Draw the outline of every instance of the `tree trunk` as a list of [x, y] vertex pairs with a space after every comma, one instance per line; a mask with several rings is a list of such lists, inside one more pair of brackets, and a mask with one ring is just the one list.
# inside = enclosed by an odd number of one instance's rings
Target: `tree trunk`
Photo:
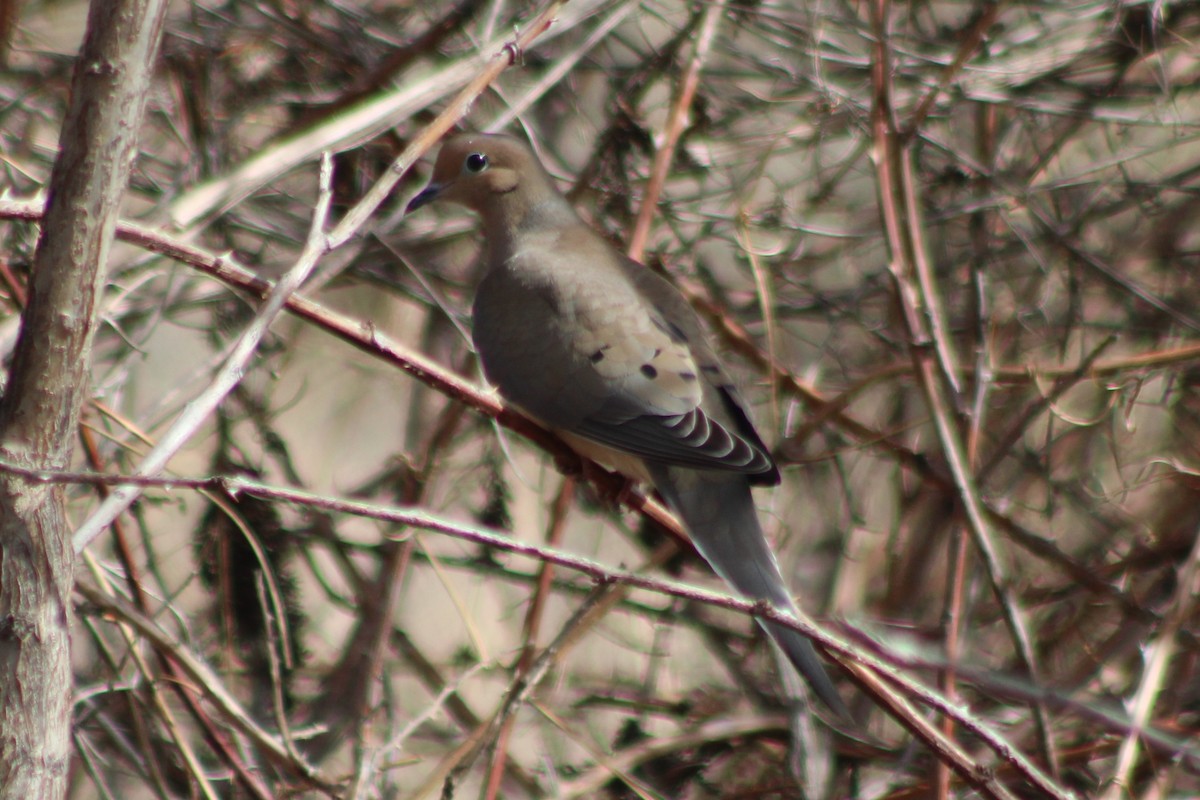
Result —
[[[85, 396], [91, 349], [108, 254], [123, 191], [128, 178], [165, 12], [164, 0], [95, 0], [90, 7], [87, 33], [73, 74], [71, 103], [61, 135], [20, 335], [0, 409], [0, 461], [25, 469], [58, 470], [68, 468], [80, 406]], [[64, 797], [68, 780], [71, 687], [69, 618], [73, 555], [61, 488], [31, 481], [0, 469], [0, 800]]]

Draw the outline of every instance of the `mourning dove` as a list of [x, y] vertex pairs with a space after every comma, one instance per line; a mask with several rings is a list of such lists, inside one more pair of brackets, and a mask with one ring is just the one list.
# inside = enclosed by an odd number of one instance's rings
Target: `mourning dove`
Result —
[[[481, 216], [487, 247], [487, 269], [474, 298], [473, 340], [487, 378], [507, 400], [568, 440], [581, 453], [652, 484], [683, 523], [696, 547], [714, 570], [744, 596], [795, 613], [794, 605], [757, 518], [750, 486], [779, 484], [779, 471], [751, 421], [742, 398], [706, 339], [699, 318], [671, 283], [616, 250], [581, 220], [527, 145], [508, 136], [467, 134], [454, 137], [441, 148], [430, 184], [408, 204], [408, 213], [440, 198], [462, 204]], [[762, 624], [826, 706], [846, 720], [848, 713], [807, 638], [790, 629], [766, 621]]]

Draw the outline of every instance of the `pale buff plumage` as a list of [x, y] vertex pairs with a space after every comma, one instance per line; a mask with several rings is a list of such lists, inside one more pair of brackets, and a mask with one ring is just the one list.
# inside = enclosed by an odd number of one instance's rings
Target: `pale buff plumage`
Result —
[[[757, 519], [749, 487], [779, 483], [779, 472], [750, 420], [740, 395], [705, 337], [700, 321], [680, 293], [667, 281], [614, 249], [579, 218], [530, 149], [512, 137], [468, 134], [452, 138], [441, 148], [430, 184], [408, 205], [411, 211], [435, 199], [448, 199], [470, 208], [481, 216], [487, 245], [487, 271], [478, 288], [474, 304], [474, 342], [487, 377], [508, 400], [563, 436], [585, 454], [653, 484], [681, 519], [697, 547], [716, 572], [746, 597], [766, 600], [784, 610], [795, 608]], [[845, 719], [846, 710], [807, 639], [787, 628], [768, 624], [764, 626], [826, 705]]]

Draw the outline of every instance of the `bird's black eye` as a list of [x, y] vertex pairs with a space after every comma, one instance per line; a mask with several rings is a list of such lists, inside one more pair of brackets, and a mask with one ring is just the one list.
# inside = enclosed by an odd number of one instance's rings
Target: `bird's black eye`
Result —
[[481, 153], [473, 153], [468, 155], [465, 161], [465, 167], [468, 172], [475, 173], [480, 173], [487, 169], [489, 162], [487, 156]]

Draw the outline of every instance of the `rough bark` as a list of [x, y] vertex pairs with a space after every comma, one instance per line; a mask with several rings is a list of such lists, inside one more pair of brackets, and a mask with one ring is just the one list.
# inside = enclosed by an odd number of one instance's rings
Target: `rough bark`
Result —
[[[87, 33], [73, 74], [71, 104], [62, 131], [20, 335], [0, 409], [0, 460], [33, 469], [63, 469], [69, 465], [80, 405], [85, 396], [90, 355], [107, 257], [137, 141], [137, 135], [166, 10], [164, 0], [96, 0], [90, 7]], [[68, 784], [71, 688], [69, 610], [73, 557], [61, 490], [0, 472], [0, 800], [63, 797]]]

